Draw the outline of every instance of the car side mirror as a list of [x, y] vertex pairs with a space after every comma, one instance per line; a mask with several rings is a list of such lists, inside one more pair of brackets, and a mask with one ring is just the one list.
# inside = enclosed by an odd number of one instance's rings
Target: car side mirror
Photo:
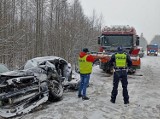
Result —
[[100, 37], [98, 37], [98, 44], [100, 44]]
[[136, 42], [136, 46], [139, 46], [139, 39], [137, 39]]

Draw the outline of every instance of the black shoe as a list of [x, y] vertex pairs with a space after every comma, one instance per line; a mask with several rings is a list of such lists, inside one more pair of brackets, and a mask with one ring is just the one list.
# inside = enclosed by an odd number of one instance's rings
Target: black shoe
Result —
[[124, 101], [124, 104], [129, 104], [129, 101]]
[[83, 95], [78, 95], [78, 98], [81, 98], [82, 96]]
[[115, 103], [115, 100], [111, 99], [110, 102]]
[[86, 96], [82, 97], [82, 100], [89, 100], [90, 98]]

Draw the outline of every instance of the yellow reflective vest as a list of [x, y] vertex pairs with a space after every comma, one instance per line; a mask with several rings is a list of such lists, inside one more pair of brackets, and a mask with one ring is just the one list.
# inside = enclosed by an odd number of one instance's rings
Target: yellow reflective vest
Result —
[[126, 59], [127, 61], [127, 55], [125, 53], [119, 54], [121, 53], [117, 53], [116, 55], [115, 53], [115, 59], [116, 65], [115, 63], [116, 67], [123, 68], [127, 66]]
[[92, 71], [92, 62], [89, 62], [86, 60], [87, 56], [87, 55], [81, 58], [80, 56], [79, 58], [78, 62], [79, 60], [79, 66], [80, 74], [90, 74]]

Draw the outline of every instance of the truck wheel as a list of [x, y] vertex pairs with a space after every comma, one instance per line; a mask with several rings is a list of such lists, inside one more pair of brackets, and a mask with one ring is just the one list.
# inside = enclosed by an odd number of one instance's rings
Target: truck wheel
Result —
[[113, 74], [113, 69], [109, 69], [107, 70], [104, 71], [109, 74]]
[[48, 83], [50, 83], [49, 92], [49, 99], [50, 101], [54, 101], [61, 100], [63, 95], [63, 88], [62, 83], [55, 80], [52, 80]]
[[128, 74], [132, 75], [133, 74], [136, 72], [136, 69], [131, 68], [128, 70]]
[[144, 56], [141, 54], [138, 56], [141, 58]]
[[104, 71], [109, 74], [113, 74], [113, 69], [115, 68], [107, 66], [106, 70]]

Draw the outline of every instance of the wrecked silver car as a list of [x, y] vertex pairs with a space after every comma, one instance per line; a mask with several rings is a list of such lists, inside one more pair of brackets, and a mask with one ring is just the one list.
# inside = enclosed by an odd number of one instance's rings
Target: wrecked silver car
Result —
[[30, 112], [32, 110], [42, 104], [48, 100], [54, 101], [55, 100], [60, 100], [62, 97], [64, 88], [62, 82], [67, 79], [67, 80], [71, 80], [72, 75], [71, 72], [71, 66], [63, 59], [59, 57], [49, 56], [45, 57], [40, 57], [29, 60], [27, 62], [21, 70], [13, 71], [2, 73], [1, 72], [0, 83], [0, 116], [8, 118], [8, 117], [12, 117]]
[[78, 77], [77, 79], [76, 72], [72, 71], [72, 68], [70, 63], [69, 63], [64, 59], [60, 57], [54, 56], [46, 56], [44, 57], [40, 57], [34, 58], [30, 60], [28, 60], [26, 64], [20, 69], [28, 69], [33, 67], [37, 67], [38, 65], [39, 64], [43, 62], [47, 61], [54, 65], [58, 74], [63, 80], [62, 79], [62, 84], [65, 90], [67, 88], [68, 90], [68, 88], [77, 90], [79, 87], [80, 80]]

